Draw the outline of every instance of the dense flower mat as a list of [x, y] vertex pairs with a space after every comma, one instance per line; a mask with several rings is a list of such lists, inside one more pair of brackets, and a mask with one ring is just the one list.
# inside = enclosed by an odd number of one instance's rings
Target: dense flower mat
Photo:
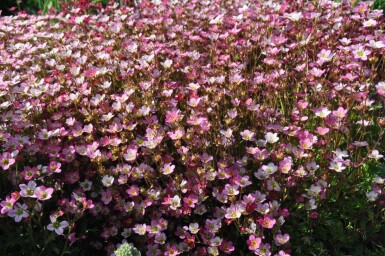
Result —
[[[144, 255], [290, 255], [293, 249], [285, 225], [294, 209], [306, 209], [305, 214], [317, 219], [319, 206], [347, 182], [359, 182], [364, 170], [361, 166], [383, 160], [385, 122], [383, 108], [385, 92], [384, 58], [385, 48], [384, 21], [381, 11], [370, 11], [367, 2], [354, 7], [346, 1], [339, 3], [328, 1], [219, 1], [195, 0], [191, 1], [143, 1], [138, 8], [111, 6], [94, 15], [81, 8], [44, 16], [20, 15], [0, 18], [0, 116], [1, 216], [31, 229], [40, 227], [41, 232], [66, 239], [65, 252], [85, 242], [109, 255], [123, 242], [133, 243]], [[357, 192], [367, 196], [367, 200], [374, 202], [384, 199], [383, 178], [373, 174], [372, 189]]]

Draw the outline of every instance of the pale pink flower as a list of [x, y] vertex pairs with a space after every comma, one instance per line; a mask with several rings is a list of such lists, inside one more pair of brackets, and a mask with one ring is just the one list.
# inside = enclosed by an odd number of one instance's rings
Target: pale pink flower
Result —
[[171, 163], [168, 163], [166, 164], [161, 168], [161, 172], [165, 175], [169, 175], [174, 172], [175, 167], [176, 166]]
[[36, 188], [34, 192], [38, 200], [47, 200], [51, 198], [54, 191], [54, 189], [52, 188], [47, 188], [44, 186], [40, 186]]
[[332, 112], [333, 115], [337, 117], [342, 119], [343, 118], [345, 117], [348, 111], [348, 110], [341, 107], [340, 106], [337, 110], [333, 111]]
[[135, 146], [128, 146], [126, 150], [126, 152], [123, 156], [126, 161], [128, 162], [132, 162], [136, 160], [138, 153], [137, 154], [138, 148]]
[[230, 219], [236, 219], [241, 217], [242, 213], [245, 209], [244, 206], [243, 206], [236, 204], [231, 204], [231, 205], [226, 211], [225, 218]]
[[240, 136], [241, 135], [243, 140], [249, 141], [253, 141], [254, 139], [253, 140], [255, 133], [248, 130], [243, 130], [245, 131], [240, 132]]
[[357, 47], [354, 51], [353, 49], [354, 58], [364, 60], [364, 61], [368, 59], [368, 55], [372, 52], [371, 51], [367, 50], [362, 46]]
[[288, 242], [290, 238], [289, 234], [277, 234], [274, 239], [278, 245], [282, 245]]
[[331, 54], [333, 53], [329, 50], [322, 49], [320, 53], [317, 54], [317, 56], [319, 59], [320, 63], [328, 62], [332, 60], [335, 54]]

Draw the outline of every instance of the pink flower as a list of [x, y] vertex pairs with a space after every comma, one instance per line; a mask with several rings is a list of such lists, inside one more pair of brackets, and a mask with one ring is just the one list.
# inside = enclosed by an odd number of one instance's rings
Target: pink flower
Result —
[[271, 218], [267, 215], [265, 215], [263, 219], [259, 219], [258, 222], [263, 228], [267, 228], [269, 229], [273, 228], [274, 224], [275, 226], [276, 220], [273, 218]]
[[9, 169], [9, 167], [15, 163], [15, 160], [11, 153], [8, 152], [4, 152], [0, 157], [0, 166], [1, 166], [3, 170], [5, 170]]
[[377, 93], [385, 97], [385, 82], [380, 82], [375, 86], [377, 90]]
[[255, 133], [248, 130], [243, 130], [245, 131], [240, 132], [240, 136], [241, 135], [243, 140], [249, 141], [253, 141], [254, 139], [253, 140]]
[[128, 190], [127, 188], [126, 192], [130, 197], [134, 197], [139, 195], [139, 187], [135, 185], [132, 185]]
[[14, 204], [17, 200], [14, 197], [6, 196], [6, 200], [0, 202], [0, 206], [2, 207], [0, 212], [2, 213], [0, 214], [4, 214], [11, 210], [13, 208]]
[[277, 234], [274, 239], [275, 239], [275, 240], [278, 245], [282, 245], [288, 242], [290, 238], [289, 234]]
[[164, 256], [176, 256], [180, 254], [180, 253], [176, 246], [172, 245], [174, 246], [167, 246], [166, 250], [164, 254]]
[[47, 188], [44, 186], [40, 186], [35, 189], [35, 196], [36, 196], [38, 200], [47, 200], [51, 198], [54, 191], [54, 189], [52, 188]]
[[165, 122], [168, 123], [173, 123], [178, 122], [178, 120], [182, 117], [179, 115], [180, 111], [181, 110], [179, 110], [175, 108], [170, 111], [167, 111], [166, 116]]
[[250, 235], [247, 241], [246, 242], [249, 247], [248, 248], [249, 250], [254, 251], [259, 248], [260, 245], [262, 240], [260, 237], [257, 237], [253, 235]]
[[221, 251], [227, 254], [229, 254], [235, 250], [235, 249], [231, 241], [222, 241], [221, 245], [219, 247]]
[[136, 160], [137, 156], [138, 152], [137, 154], [138, 148], [136, 146], [132, 146], [132, 145], [127, 147], [126, 152], [123, 156], [126, 161], [128, 162], [132, 162]]
[[183, 198], [184, 205], [186, 205], [191, 208], [195, 208], [195, 205], [198, 201], [198, 196], [194, 194], [189, 194], [188, 197]]
[[112, 194], [110, 190], [105, 190], [107, 191], [102, 191], [101, 194], [101, 199], [103, 202], [103, 203], [107, 205], [108, 204], [112, 201]]
[[331, 61], [333, 58], [335, 54], [332, 54], [330, 50], [328, 50], [322, 49], [320, 53], [317, 54], [318, 59], [319, 57], [319, 61], [322, 65], [322, 63]]
[[326, 135], [329, 131], [329, 128], [323, 127], [317, 127], [317, 130], [315, 132], [320, 135], [322, 136]]
[[337, 110], [333, 111], [332, 112], [333, 115], [337, 117], [342, 119], [343, 118], [345, 117], [348, 111], [348, 110], [345, 109], [341, 107], [340, 106]]

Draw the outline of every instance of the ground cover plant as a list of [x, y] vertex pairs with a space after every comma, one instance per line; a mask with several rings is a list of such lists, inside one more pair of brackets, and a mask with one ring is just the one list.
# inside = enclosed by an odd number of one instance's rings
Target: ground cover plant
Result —
[[75, 8], [38, 16], [24, 14], [0, 18], [0, 218], [0, 255], [111, 255], [124, 243], [131, 243], [119, 251], [138, 249], [142, 255], [313, 255], [380, 255], [384, 253], [385, 222], [384, 107], [385, 89], [384, 54], [385, 50], [384, 19], [382, 11], [370, 9], [370, 3], [364, 2], [353, 7], [349, 2], [317, 1], [236, 1], [142, 1], [136, 8], [112, 4], [103, 9], [87, 2]]

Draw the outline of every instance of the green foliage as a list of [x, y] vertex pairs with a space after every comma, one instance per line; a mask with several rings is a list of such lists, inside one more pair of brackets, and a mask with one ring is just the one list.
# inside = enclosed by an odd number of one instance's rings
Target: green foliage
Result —
[[[332, 188], [338, 186], [338, 182], [331, 186], [328, 196], [330, 197], [330, 201], [324, 201], [319, 208], [318, 214], [318, 218], [311, 218], [310, 214], [306, 217], [305, 210], [298, 207], [291, 209], [291, 216], [287, 219], [287, 223], [291, 230], [285, 230], [292, 235], [291, 241], [294, 255], [340, 256], [350, 255], [355, 256], [365, 255], [374, 256], [385, 256], [385, 213], [382, 207], [376, 203], [369, 202], [364, 194], [358, 195], [357, 191], [368, 191], [373, 177], [384, 174], [385, 170], [385, 163], [380, 164], [366, 165], [357, 171], [363, 175], [362, 182], [353, 186], [349, 185], [353, 180], [349, 180], [345, 186], [339, 186], [335, 194]], [[354, 175], [350, 178], [354, 180]]]
[[127, 243], [125, 243], [119, 247], [114, 253], [117, 256], [140, 256], [141, 254], [136, 248], [131, 245]]
[[374, 9], [379, 9], [384, 10], [385, 13], [385, 0], [375, 0], [372, 7]]

